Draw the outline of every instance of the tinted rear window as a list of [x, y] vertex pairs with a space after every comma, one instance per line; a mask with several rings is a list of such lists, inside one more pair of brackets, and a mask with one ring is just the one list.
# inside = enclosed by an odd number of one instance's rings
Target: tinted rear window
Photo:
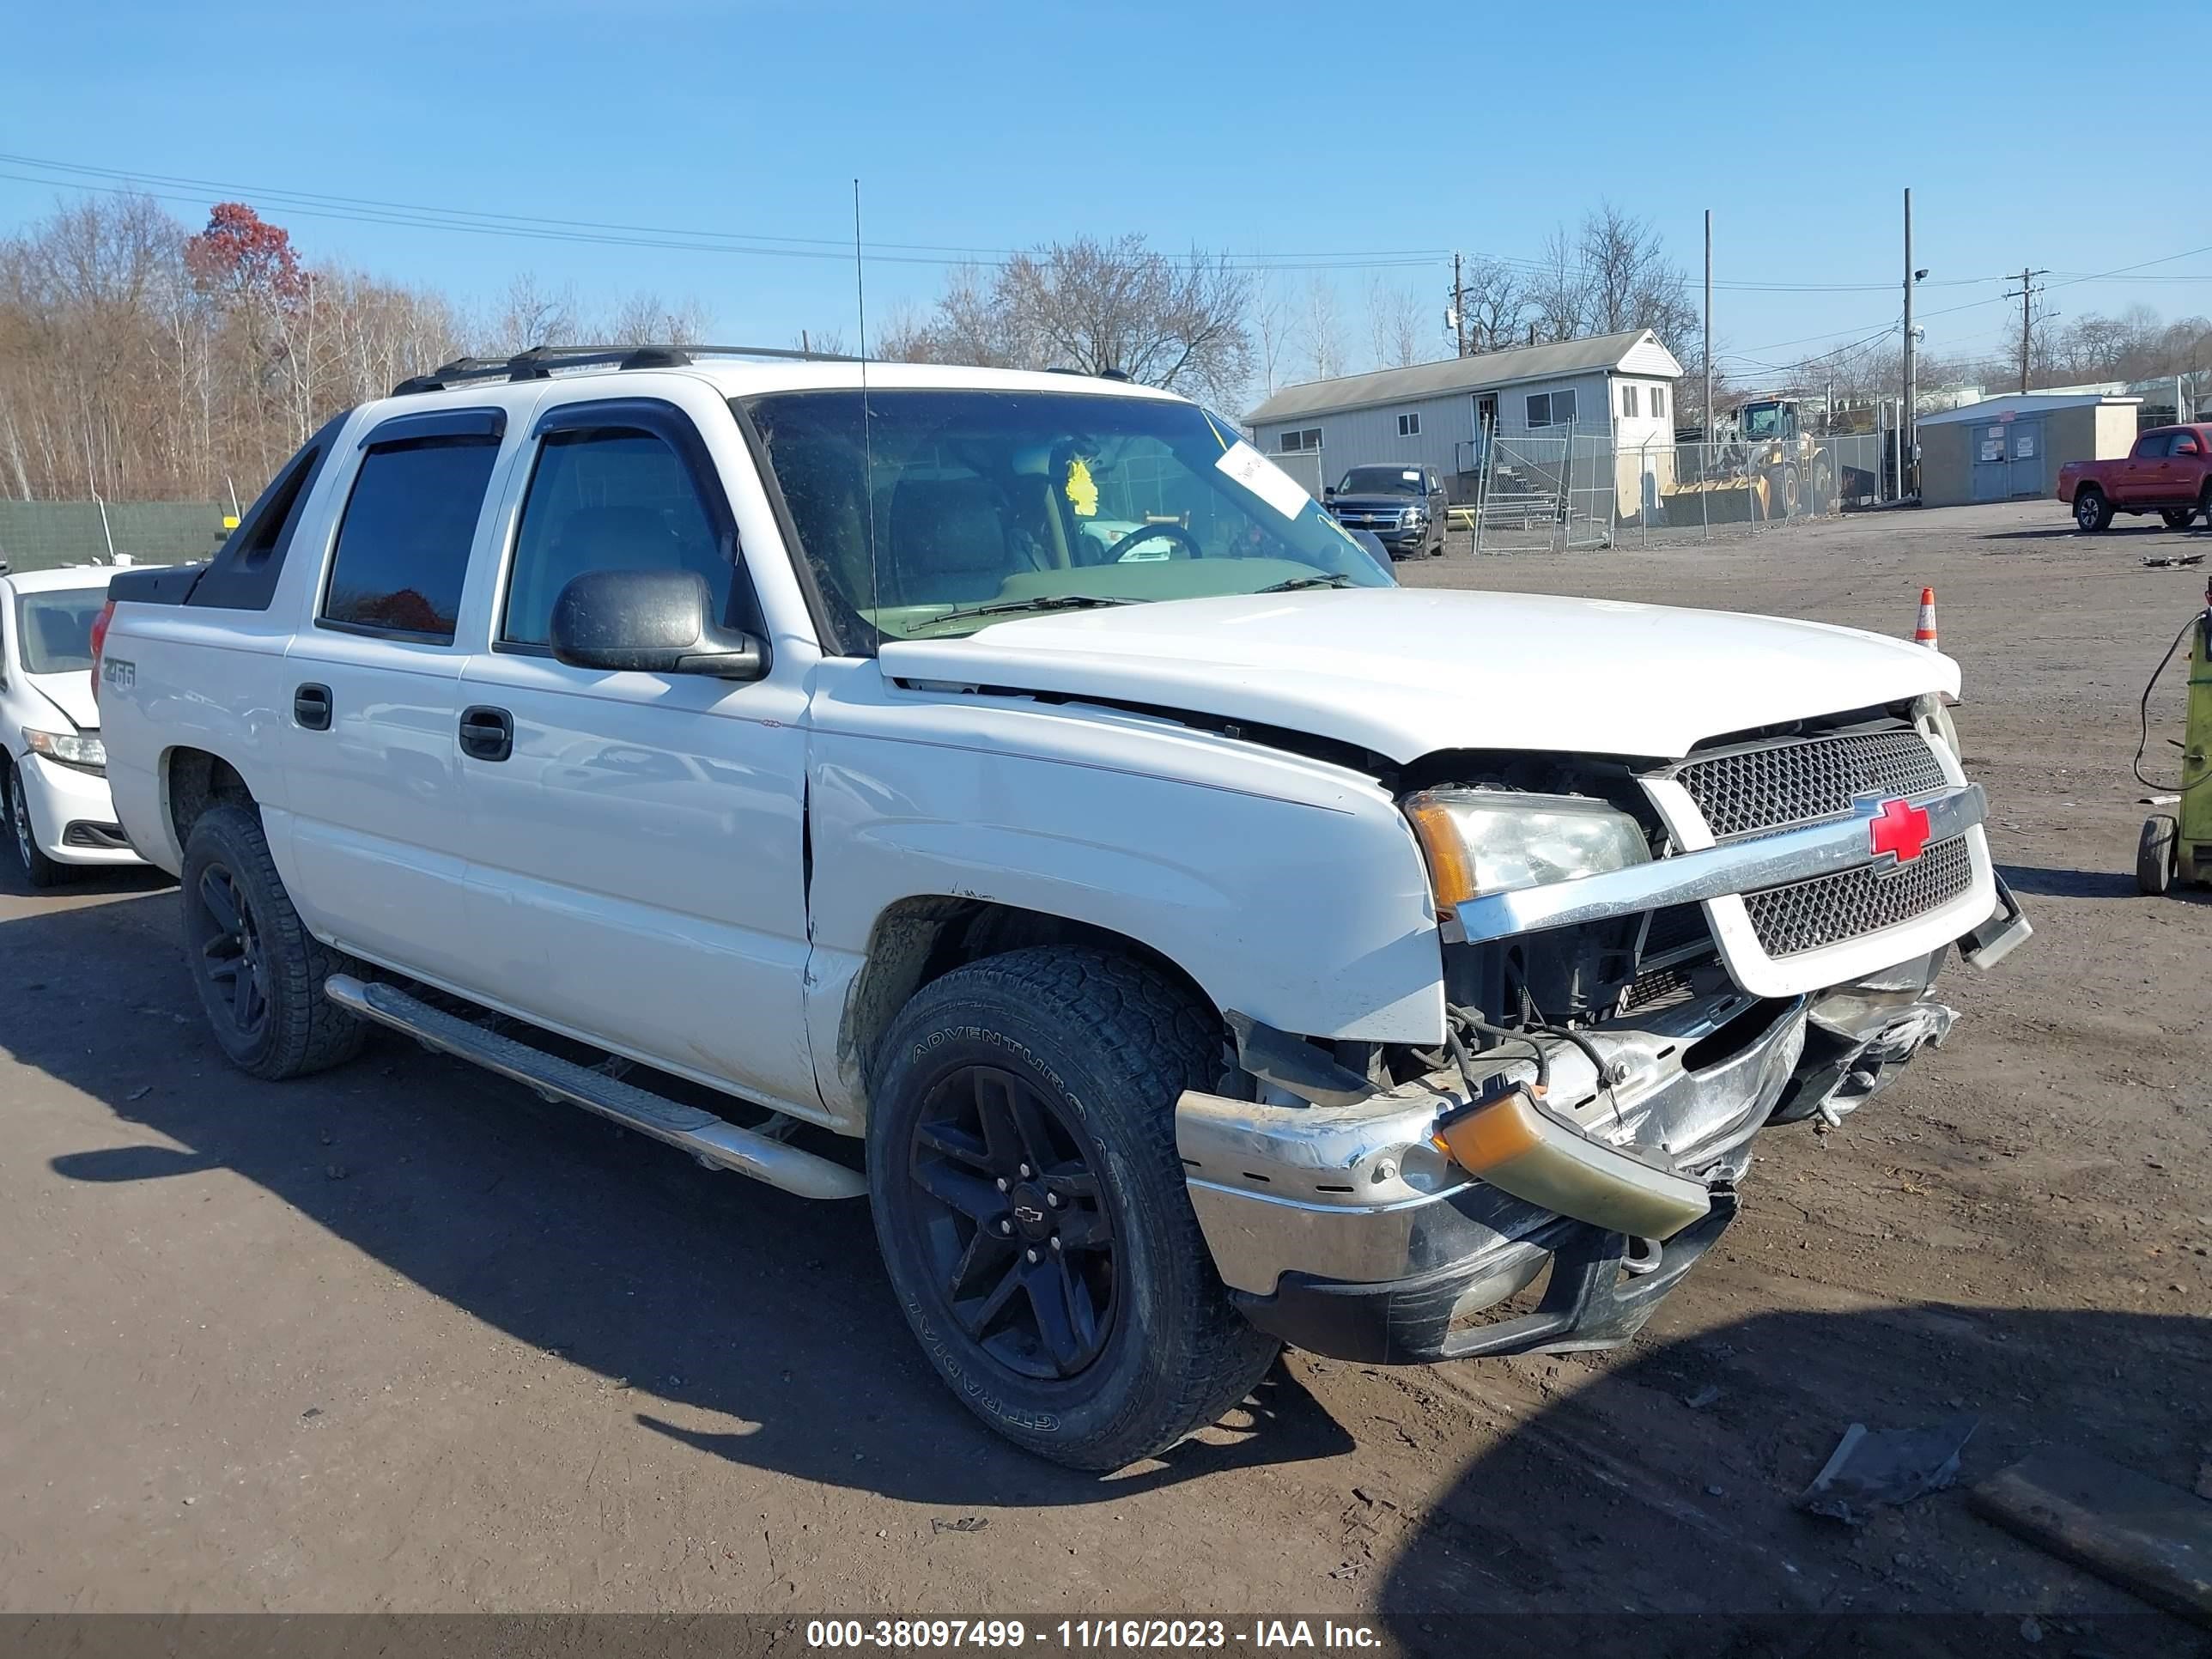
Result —
[[499, 445], [495, 439], [441, 439], [373, 449], [362, 461], [342, 523], [322, 614], [330, 623], [449, 643], [453, 639], [470, 550]]

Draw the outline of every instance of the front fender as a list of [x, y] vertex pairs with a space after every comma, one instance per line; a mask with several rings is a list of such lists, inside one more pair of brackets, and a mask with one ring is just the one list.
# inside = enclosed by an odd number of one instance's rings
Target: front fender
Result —
[[1442, 951], [1425, 866], [1409, 827], [1391, 797], [1371, 779], [1347, 769], [1112, 708], [904, 691], [854, 684], [849, 698], [820, 701], [810, 769], [814, 958], [808, 1027], [820, 1057], [880, 917], [900, 901], [928, 895], [991, 902], [1084, 922], [1134, 939], [1176, 963], [1217, 1005], [1298, 1035], [1382, 1042], [1437, 1042], [1443, 1025]]

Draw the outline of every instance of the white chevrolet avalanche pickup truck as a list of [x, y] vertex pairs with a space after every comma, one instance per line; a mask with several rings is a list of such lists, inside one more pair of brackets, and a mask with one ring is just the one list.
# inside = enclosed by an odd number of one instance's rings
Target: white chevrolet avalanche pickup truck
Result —
[[115, 577], [94, 665], [115, 808], [132, 845], [182, 880], [184, 950], [218, 1042], [249, 1073], [284, 1079], [349, 1060], [381, 1024], [733, 1170], [825, 1200], [866, 1195], [887, 1271], [917, 1338], [959, 1399], [1011, 1440], [1075, 1467], [1109, 1468], [1159, 1452], [1241, 1401], [1284, 1342], [1370, 1363], [1601, 1347], [1624, 1342], [1728, 1226], [1760, 1130], [1851, 1111], [1953, 1021], [1930, 989], [1950, 951], [1985, 967], [2028, 933], [1994, 870], [1952, 723], [1958, 669], [1929, 649], [1830, 626], [1613, 602], [1403, 589], [1291, 481], [1200, 405], [1120, 380], [649, 348], [456, 362], [330, 421], [286, 466], [209, 563]]

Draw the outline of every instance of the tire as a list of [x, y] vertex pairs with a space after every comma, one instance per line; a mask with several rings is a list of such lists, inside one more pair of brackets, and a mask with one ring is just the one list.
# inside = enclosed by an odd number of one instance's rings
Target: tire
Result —
[[2177, 532], [2186, 530], [2195, 517], [2197, 508], [2169, 508], [2161, 510], [2160, 515], [2162, 522], [2168, 530]]
[[2136, 872], [2139, 891], [2146, 896], [2163, 896], [2170, 890], [2174, 875], [2178, 825], [2175, 817], [2158, 814], [2145, 820], [2139, 839]]
[[193, 823], [187, 842], [180, 884], [184, 938], [190, 969], [216, 1040], [233, 1065], [251, 1075], [270, 1080], [301, 1076], [338, 1065], [358, 1055], [369, 1034], [367, 1024], [326, 999], [323, 985], [332, 973], [364, 971], [355, 960], [323, 945], [309, 935], [283, 888], [254, 807], [225, 800], [208, 808]]
[[2088, 488], [2078, 490], [2073, 504], [2075, 519], [2079, 529], [2086, 534], [2103, 532], [2110, 524], [2113, 512], [2112, 507], [2100, 489]]
[[65, 872], [64, 867], [46, 856], [37, 846], [19, 765], [7, 767], [7, 800], [11, 842], [20, 869], [27, 884], [34, 890], [46, 890], [58, 884]]
[[911, 1328], [940, 1376], [975, 1415], [1016, 1445], [1073, 1468], [1105, 1472], [1164, 1451], [1242, 1401], [1268, 1369], [1280, 1345], [1245, 1322], [1220, 1284], [1190, 1203], [1174, 1138], [1173, 1106], [1183, 1088], [1211, 1086], [1220, 1068], [1221, 1036], [1214, 1018], [1159, 971], [1097, 950], [1040, 946], [975, 961], [927, 985], [901, 1010], [879, 1048], [866, 1149], [872, 1209], [887, 1271]]

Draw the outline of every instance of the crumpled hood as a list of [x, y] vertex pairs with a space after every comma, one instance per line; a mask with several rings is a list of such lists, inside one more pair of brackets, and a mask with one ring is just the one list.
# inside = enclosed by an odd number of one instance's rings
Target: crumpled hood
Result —
[[1328, 500], [1327, 506], [1331, 510], [1348, 508], [1365, 512], [1399, 510], [1416, 507], [1425, 508], [1428, 501], [1425, 496], [1385, 494], [1347, 495], [1340, 493]]
[[1959, 690], [1958, 665], [1923, 646], [1826, 624], [1600, 599], [1389, 587], [1224, 597], [1059, 613], [996, 623], [966, 639], [886, 641], [879, 658], [893, 678], [1004, 687], [1186, 710], [1340, 739], [1402, 763], [1444, 748], [1493, 748], [1676, 759], [1701, 740], [1731, 732]]
[[58, 707], [80, 730], [96, 731], [100, 725], [98, 706], [93, 696], [89, 671], [80, 670], [47, 674], [26, 674], [27, 684]]

